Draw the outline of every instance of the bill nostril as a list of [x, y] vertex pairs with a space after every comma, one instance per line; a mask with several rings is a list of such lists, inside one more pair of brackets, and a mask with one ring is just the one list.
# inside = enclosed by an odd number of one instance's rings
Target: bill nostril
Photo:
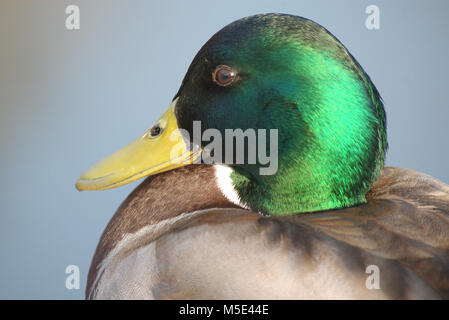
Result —
[[155, 137], [159, 136], [162, 132], [163, 130], [160, 125], [161, 124], [157, 124], [153, 126], [150, 130], [150, 136], [154, 138]]

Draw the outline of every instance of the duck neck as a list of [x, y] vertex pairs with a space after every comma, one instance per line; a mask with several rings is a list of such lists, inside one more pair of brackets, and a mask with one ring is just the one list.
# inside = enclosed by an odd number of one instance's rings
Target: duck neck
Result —
[[280, 167], [277, 174], [272, 176], [260, 176], [256, 178], [240, 168], [233, 168], [230, 174], [231, 187], [235, 193], [234, 199], [238, 198], [241, 206], [263, 214], [278, 215], [288, 215], [298, 213], [321, 211], [349, 207], [366, 202], [365, 194], [369, 191], [371, 183], [359, 183], [356, 188], [354, 181], [348, 173], [343, 172], [337, 173], [330, 166], [321, 172], [316, 172], [306, 169], [304, 165], [293, 168]]

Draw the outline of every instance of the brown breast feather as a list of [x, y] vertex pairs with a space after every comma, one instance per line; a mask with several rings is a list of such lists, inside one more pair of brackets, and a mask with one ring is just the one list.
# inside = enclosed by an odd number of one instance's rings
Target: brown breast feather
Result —
[[[368, 203], [351, 208], [283, 217], [261, 217], [256, 219], [260, 225], [269, 225], [275, 234], [274, 239], [286, 232], [283, 236], [293, 237], [297, 230], [312, 230], [300, 237], [301, 243], [313, 239], [335, 239], [335, 245], [348, 248], [341, 252], [352, 252], [348, 258], [354, 260], [353, 254], [375, 256], [395, 264], [399, 271], [405, 268], [415, 273], [444, 298], [449, 298], [449, 187], [429, 176], [408, 169], [385, 167], [378, 181], [367, 196]], [[131, 193], [118, 209], [105, 230], [98, 245], [90, 268], [86, 290], [88, 293], [96, 275], [98, 265], [125, 233], [133, 233], [145, 226], [185, 213], [208, 208], [237, 208], [222, 195], [215, 181], [214, 167], [205, 165], [192, 165], [148, 178]], [[398, 277], [392, 280], [391, 295], [395, 297], [406, 297], [406, 293], [400, 292], [393, 286], [402, 280]], [[195, 219], [195, 223], [210, 223], [210, 219], [203, 216]], [[253, 218], [254, 213], [247, 211]], [[296, 231], [292, 233], [285, 230]], [[311, 238], [306, 238], [309, 233]]]

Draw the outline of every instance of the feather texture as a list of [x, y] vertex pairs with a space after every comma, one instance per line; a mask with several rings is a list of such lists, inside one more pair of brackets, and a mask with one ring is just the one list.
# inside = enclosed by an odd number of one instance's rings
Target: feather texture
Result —
[[[169, 172], [149, 178], [133, 192], [120, 208], [105, 231], [92, 263], [86, 294], [87, 298], [210, 299], [261, 299], [281, 298], [288, 299], [428, 299], [449, 298], [449, 187], [428, 175], [401, 168], [384, 167], [380, 178], [368, 196], [368, 203], [350, 208], [285, 216], [265, 217], [250, 211], [237, 208], [224, 198], [216, 184], [211, 183], [212, 166], [196, 165]], [[368, 289], [366, 267], [373, 264], [379, 268], [380, 289]], [[191, 179], [192, 185], [176, 195], [177, 207], [171, 206], [173, 188], [181, 188], [189, 183], [186, 179]], [[195, 204], [207, 200], [210, 209], [190, 210]], [[140, 210], [139, 204], [146, 204], [146, 210]], [[139, 221], [138, 226], [124, 221]]]

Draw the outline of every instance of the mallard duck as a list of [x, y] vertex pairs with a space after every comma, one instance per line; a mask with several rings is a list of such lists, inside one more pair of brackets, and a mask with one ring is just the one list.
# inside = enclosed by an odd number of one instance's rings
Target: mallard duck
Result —
[[[124, 201], [110, 221], [99, 242], [89, 271], [86, 293], [88, 299], [428, 299], [449, 298], [449, 186], [427, 175], [403, 168], [383, 167], [387, 146], [385, 113], [382, 100], [370, 78], [346, 48], [325, 28], [308, 19], [287, 14], [261, 14], [237, 20], [220, 30], [200, 49], [190, 66], [178, 92], [164, 115], [141, 137], [84, 172], [75, 184], [79, 190], [97, 190], [113, 188], [149, 175]], [[260, 174], [268, 164], [259, 159], [250, 164], [247, 154], [242, 163], [198, 163], [197, 159], [208, 150], [206, 141], [194, 142], [194, 121], [201, 121], [201, 130], [214, 129], [224, 134], [226, 129], [277, 129], [277, 146], [266, 140], [256, 147], [277, 150], [277, 167], [275, 174]], [[224, 155], [236, 150], [223, 147], [216, 150]]]

